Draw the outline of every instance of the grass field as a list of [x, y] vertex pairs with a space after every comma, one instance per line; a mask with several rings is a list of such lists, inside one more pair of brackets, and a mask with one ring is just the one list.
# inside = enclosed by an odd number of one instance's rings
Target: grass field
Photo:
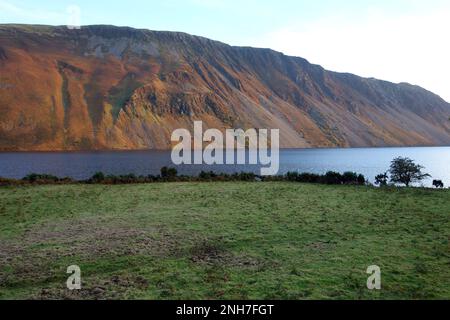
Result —
[[[312, 185], [290, 183], [228, 183], [170, 183], [114, 186], [92, 185], [71, 185], [0, 188], [0, 299], [245, 299], [450, 299], [450, 190], [380, 189], [365, 187]], [[70, 292], [66, 288], [66, 268], [71, 265], [80, 265], [83, 290]], [[366, 286], [367, 279], [366, 268], [371, 265], [379, 265], [382, 271], [382, 291], [369, 291]]]

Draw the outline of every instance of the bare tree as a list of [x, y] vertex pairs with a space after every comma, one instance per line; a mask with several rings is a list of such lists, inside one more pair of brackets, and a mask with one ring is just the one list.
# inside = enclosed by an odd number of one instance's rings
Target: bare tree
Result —
[[407, 188], [413, 183], [419, 182], [431, 176], [428, 174], [422, 172], [423, 166], [414, 163], [414, 161], [409, 158], [405, 157], [398, 157], [391, 162], [391, 166], [389, 171], [391, 175], [391, 182], [398, 184], [405, 184]]

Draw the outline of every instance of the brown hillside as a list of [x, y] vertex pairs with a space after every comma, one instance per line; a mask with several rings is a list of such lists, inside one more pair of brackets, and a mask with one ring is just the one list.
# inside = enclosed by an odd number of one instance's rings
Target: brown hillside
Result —
[[280, 128], [282, 147], [335, 147], [438, 145], [450, 145], [450, 105], [436, 95], [421, 88], [407, 84], [397, 84], [327, 71], [300, 58], [286, 56], [273, 50], [235, 47], [203, 38], [180, 33], [158, 32], [108, 26], [92, 26], [73, 31], [63, 27], [0, 25], [0, 150], [79, 150], [116, 149], [166, 149], [170, 147], [170, 133], [177, 128], [191, 129], [194, 120], [203, 120], [208, 127], [221, 128]]

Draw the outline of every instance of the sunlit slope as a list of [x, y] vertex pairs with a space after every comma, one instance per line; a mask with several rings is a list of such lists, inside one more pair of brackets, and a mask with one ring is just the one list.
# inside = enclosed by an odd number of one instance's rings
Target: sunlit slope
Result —
[[161, 32], [104, 26], [85, 27], [80, 30], [70, 30], [64, 27], [2, 25], [0, 31], [0, 150], [165, 149], [170, 148], [170, 135], [175, 128], [191, 128], [194, 120], [204, 120], [205, 127], [224, 128], [279, 128], [281, 132], [281, 147], [292, 147], [450, 145], [450, 105], [439, 97], [419, 87], [403, 84], [397, 84], [327, 71], [300, 58], [292, 57], [267, 49], [232, 47], [222, 43], [181, 33]]

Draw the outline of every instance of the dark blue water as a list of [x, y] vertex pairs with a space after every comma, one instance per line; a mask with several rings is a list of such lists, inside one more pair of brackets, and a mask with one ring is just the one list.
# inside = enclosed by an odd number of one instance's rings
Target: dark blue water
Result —
[[[174, 167], [170, 158], [170, 152], [152, 151], [138, 151], [134, 152], [77, 152], [67, 153], [63, 152], [47, 153], [0, 153], [0, 176], [8, 178], [21, 178], [30, 173], [43, 173], [55, 175], [61, 177], [71, 177], [77, 179], [84, 179], [88, 178], [98, 171], [115, 175], [132, 173], [139, 175], [158, 174], [161, 167], [166, 166]], [[291, 171], [319, 173], [324, 173], [330, 170], [341, 172], [352, 171], [364, 174], [371, 182], [377, 174], [387, 171], [391, 160], [398, 156], [410, 157], [418, 163], [426, 167], [425, 171], [433, 176], [433, 178], [443, 180], [446, 186], [450, 186], [450, 147], [426, 147], [424, 148], [374, 148], [352, 149], [307, 149], [285, 150], [280, 151], [280, 173]], [[203, 170], [229, 173], [245, 171], [259, 173], [259, 166], [229, 165], [185, 165], [176, 166], [179, 172], [186, 175], [196, 175]], [[430, 187], [432, 178], [422, 184]]]

